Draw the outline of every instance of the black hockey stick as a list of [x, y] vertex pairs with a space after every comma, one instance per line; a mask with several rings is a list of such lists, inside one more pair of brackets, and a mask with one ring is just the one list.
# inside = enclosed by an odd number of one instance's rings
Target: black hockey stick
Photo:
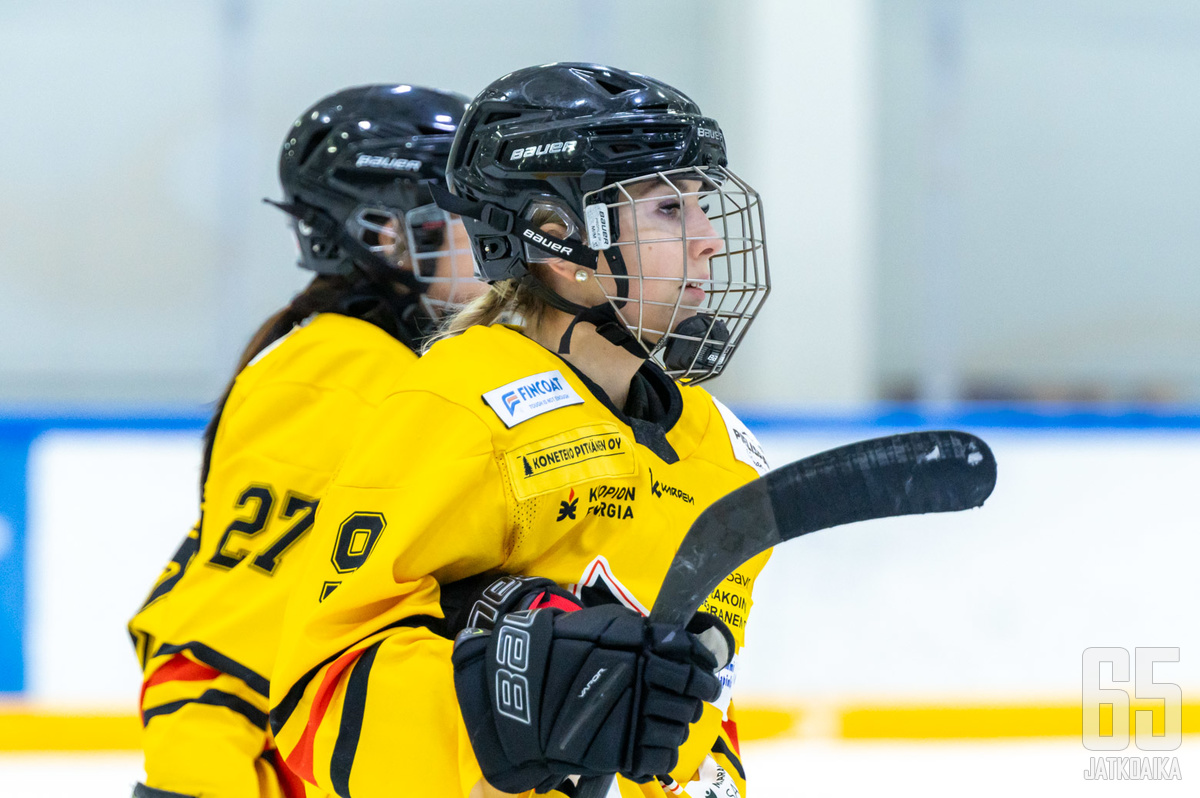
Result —
[[[713, 503], [692, 524], [669, 567], [649, 616], [651, 621], [683, 626], [709, 595], [735, 568], [767, 549], [810, 532], [870, 519], [971, 509], [982, 505], [994, 489], [997, 464], [987, 444], [977, 437], [957, 430], [900, 434], [846, 445], [785, 465], [745, 485]], [[612, 776], [581, 780], [574, 798], [601, 798], [608, 790]]]

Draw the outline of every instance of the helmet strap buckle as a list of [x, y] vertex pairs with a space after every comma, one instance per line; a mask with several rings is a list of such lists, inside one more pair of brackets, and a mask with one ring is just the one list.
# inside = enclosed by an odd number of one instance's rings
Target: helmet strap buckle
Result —
[[509, 234], [513, 232], [515, 220], [515, 216], [511, 211], [492, 204], [483, 204], [480, 219], [483, 223], [503, 234]]

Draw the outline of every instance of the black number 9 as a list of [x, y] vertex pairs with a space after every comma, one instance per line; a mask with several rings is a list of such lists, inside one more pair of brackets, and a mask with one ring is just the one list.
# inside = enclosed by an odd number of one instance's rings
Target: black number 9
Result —
[[349, 573], [361, 567], [367, 560], [386, 525], [385, 517], [379, 513], [356, 512], [347, 518], [339, 528], [331, 561], [338, 573]]

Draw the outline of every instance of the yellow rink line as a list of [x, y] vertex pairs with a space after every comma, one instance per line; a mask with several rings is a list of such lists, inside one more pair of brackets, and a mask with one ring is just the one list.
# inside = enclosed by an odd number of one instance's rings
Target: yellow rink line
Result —
[[[965, 740], [1050, 737], [1081, 737], [1083, 713], [1079, 704], [867, 704], [809, 709], [801, 705], [748, 703], [736, 709], [740, 741], [764, 740], [792, 736], [817, 736], [858, 740]], [[0, 710], [0, 751], [132, 751], [141, 748], [141, 727], [136, 717], [129, 714], [87, 714], [25, 710]], [[1200, 704], [1183, 705], [1183, 733], [1200, 733]], [[1102, 734], [1111, 730], [1111, 713], [1102, 720]], [[1154, 717], [1157, 732], [1162, 733], [1161, 707]], [[1132, 709], [1146, 709], [1150, 706], [1136, 706]]]
[[[840, 737], [844, 739], [990, 739], [1044, 737], [1082, 737], [1083, 715], [1081, 704], [1064, 704], [1034, 705], [1004, 704], [980, 705], [908, 705], [843, 707], [840, 712]], [[1154, 734], [1163, 734], [1164, 715], [1161, 702], [1134, 702], [1130, 708], [1130, 732], [1136, 728], [1134, 716], [1137, 711], [1151, 711]], [[1182, 709], [1182, 733], [1200, 733], [1200, 704], [1183, 704]], [[1106, 706], [1101, 709], [1100, 734], [1112, 734], [1112, 709]]]
[[0, 711], [0, 751], [97, 751], [136, 750], [141, 747], [141, 724], [134, 714], [72, 714], [53, 712], [15, 711]]

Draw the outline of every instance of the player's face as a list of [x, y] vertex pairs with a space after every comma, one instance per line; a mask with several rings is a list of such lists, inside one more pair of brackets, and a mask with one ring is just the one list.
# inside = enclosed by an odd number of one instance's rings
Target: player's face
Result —
[[470, 237], [458, 216], [451, 216], [447, 232], [447, 246], [440, 251], [436, 257], [431, 282], [427, 294], [431, 299], [454, 304], [464, 304], [485, 293], [489, 287], [474, 277], [474, 264], [470, 246]]
[[[716, 232], [706, 212], [707, 200], [699, 180], [668, 181], [651, 179], [628, 189], [633, 201], [618, 208], [621, 236], [617, 241], [631, 279], [627, 280], [629, 301], [618, 310], [631, 328], [640, 329], [646, 342], [652, 343], [694, 314], [705, 302], [711, 277], [710, 260], [724, 250], [724, 241]], [[598, 275], [603, 288], [610, 297], [618, 297], [617, 278]]]
[[379, 211], [371, 218], [361, 219], [365, 229], [364, 240], [371, 248], [398, 268], [412, 272], [428, 286], [423, 297], [429, 315], [438, 318], [486, 291], [487, 286], [474, 278], [474, 266], [467, 233], [459, 217], [447, 214], [433, 205], [416, 208], [403, 217], [394, 212]]

